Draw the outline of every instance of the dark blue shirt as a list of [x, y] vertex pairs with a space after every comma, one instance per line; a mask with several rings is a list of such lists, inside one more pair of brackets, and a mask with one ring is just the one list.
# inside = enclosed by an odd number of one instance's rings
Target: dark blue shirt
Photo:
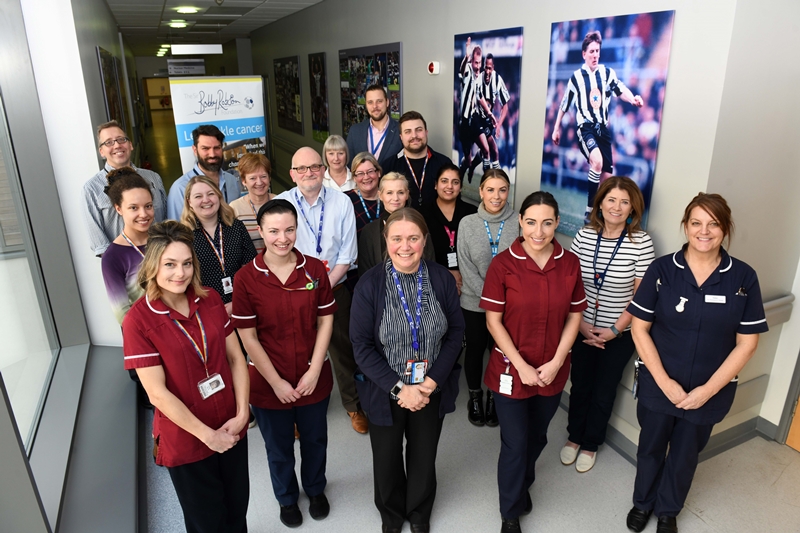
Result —
[[[719, 268], [699, 287], [684, 257], [684, 250], [656, 259], [649, 267], [628, 309], [633, 316], [652, 323], [650, 333], [666, 373], [688, 392], [706, 383], [722, 364], [735, 347], [737, 334], [759, 334], [768, 330], [756, 272], [747, 264], [729, 256], [722, 248]], [[729, 411], [734, 398], [736, 383], [732, 381], [698, 410], [685, 410], [676, 408], [660, 389], [648, 371], [641, 366], [639, 377], [639, 401], [650, 410], [680, 417], [697, 424], [714, 424], [720, 422]]]

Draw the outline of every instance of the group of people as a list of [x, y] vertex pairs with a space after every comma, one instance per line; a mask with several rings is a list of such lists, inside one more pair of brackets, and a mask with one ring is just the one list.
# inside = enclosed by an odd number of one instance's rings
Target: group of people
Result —
[[165, 193], [159, 177], [130, 165], [131, 142], [116, 124], [100, 126], [97, 139], [107, 166], [85, 186], [90, 225], [114, 312], [122, 326], [125, 368], [135, 372], [156, 411], [153, 430], [156, 463], [168, 467], [189, 531], [245, 531], [248, 499], [247, 428], [252, 411], [265, 442], [273, 490], [286, 526], [302, 525], [294, 450], [295, 438], [300, 438], [301, 480], [312, 519], [323, 520], [331, 510], [326, 495], [327, 411], [334, 378], [355, 432], [368, 433], [372, 447], [375, 500], [384, 532], [398, 533], [407, 520], [413, 532], [429, 532], [437, 485], [435, 462], [445, 414], [455, 411], [462, 349], [468, 391], [467, 418], [473, 426], [500, 426], [498, 486], [502, 533], [521, 532], [520, 517], [531, 512], [535, 467], [567, 381], [571, 379], [568, 438], [560, 453], [561, 462], [585, 473], [592, 468], [604, 438], [621, 377], [636, 348], [636, 385], [641, 430], [632, 510], [627, 515], [627, 528], [641, 532], [654, 512], [658, 518], [658, 533], [674, 533], [702, 449], [732, 404], [737, 374], [755, 351], [759, 333], [768, 330], [755, 271], [729, 256], [722, 243], [734, 232], [730, 209], [720, 195], [700, 193], [687, 207], [681, 222], [688, 241], [680, 251], [655, 260], [652, 239], [641, 228], [645, 200], [634, 181], [611, 176], [599, 185], [588, 220], [566, 251], [555, 238], [560, 209], [553, 195], [539, 190], [523, 199], [517, 212], [509, 202], [510, 179], [502, 169], [491, 168], [482, 174], [478, 207], [460, 199], [463, 170], [427, 146], [427, 126], [421, 114], [410, 110], [396, 122], [387, 115], [388, 102], [382, 86], [367, 88], [368, 118], [345, 139], [331, 135], [320, 154], [307, 146], [294, 153], [290, 175], [296, 187], [275, 196], [270, 191], [271, 162], [263, 155], [247, 154], [238, 161], [239, 178], [222, 171], [222, 134], [212, 126], [200, 126], [193, 134], [197, 165]]

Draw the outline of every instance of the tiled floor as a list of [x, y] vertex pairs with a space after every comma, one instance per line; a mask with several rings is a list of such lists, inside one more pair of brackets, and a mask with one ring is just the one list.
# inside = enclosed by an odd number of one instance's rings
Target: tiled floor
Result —
[[152, 166], [152, 170], [160, 175], [167, 191], [173, 182], [183, 174], [181, 165], [174, 119], [172, 110], [157, 110], [152, 112], [152, 118], [153, 126], [145, 130], [145, 145], [142, 154], [142, 164], [147, 159]]

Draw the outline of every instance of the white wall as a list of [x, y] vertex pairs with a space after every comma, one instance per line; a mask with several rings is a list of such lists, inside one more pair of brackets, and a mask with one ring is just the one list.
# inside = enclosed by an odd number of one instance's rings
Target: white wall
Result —
[[119, 57], [118, 37], [115, 23], [104, 0], [76, 0], [74, 4], [68, 0], [21, 0], [27, 35], [47, 137], [47, 146], [43, 146], [42, 153], [49, 153], [52, 160], [73, 261], [77, 273], [81, 296], [89, 326], [92, 342], [98, 345], [121, 345], [121, 335], [107, 299], [100, 269], [100, 261], [91, 251], [84, 221], [81, 192], [83, 184], [100, 169], [100, 159], [95, 145], [94, 126], [106, 120], [99, 68], [94, 47], [98, 45]]

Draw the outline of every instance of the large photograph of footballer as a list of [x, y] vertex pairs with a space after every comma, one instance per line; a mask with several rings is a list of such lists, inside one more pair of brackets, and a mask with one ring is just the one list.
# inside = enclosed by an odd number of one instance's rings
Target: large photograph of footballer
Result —
[[552, 193], [559, 203], [561, 220], [558, 231], [571, 237], [588, 221], [599, 184], [611, 175], [628, 176], [637, 183], [643, 194], [646, 207], [642, 223], [645, 228], [652, 193], [670, 53], [674, 11], [665, 11], [559, 22], [552, 25], [541, 178], [541, 188]]
[[508, 174], [510, 181], [509, 201], [513, 204], [517, 159], [517, 147], [519, 116], [521, 65], [523, 45], [523, 30], [521, 27], [456, 35], [454, 41], [454, 73], [452, 159], [462, 172], [462, 196], [480, 203], [479, 187], [482, 174], [490, 168], [500, 168]]

